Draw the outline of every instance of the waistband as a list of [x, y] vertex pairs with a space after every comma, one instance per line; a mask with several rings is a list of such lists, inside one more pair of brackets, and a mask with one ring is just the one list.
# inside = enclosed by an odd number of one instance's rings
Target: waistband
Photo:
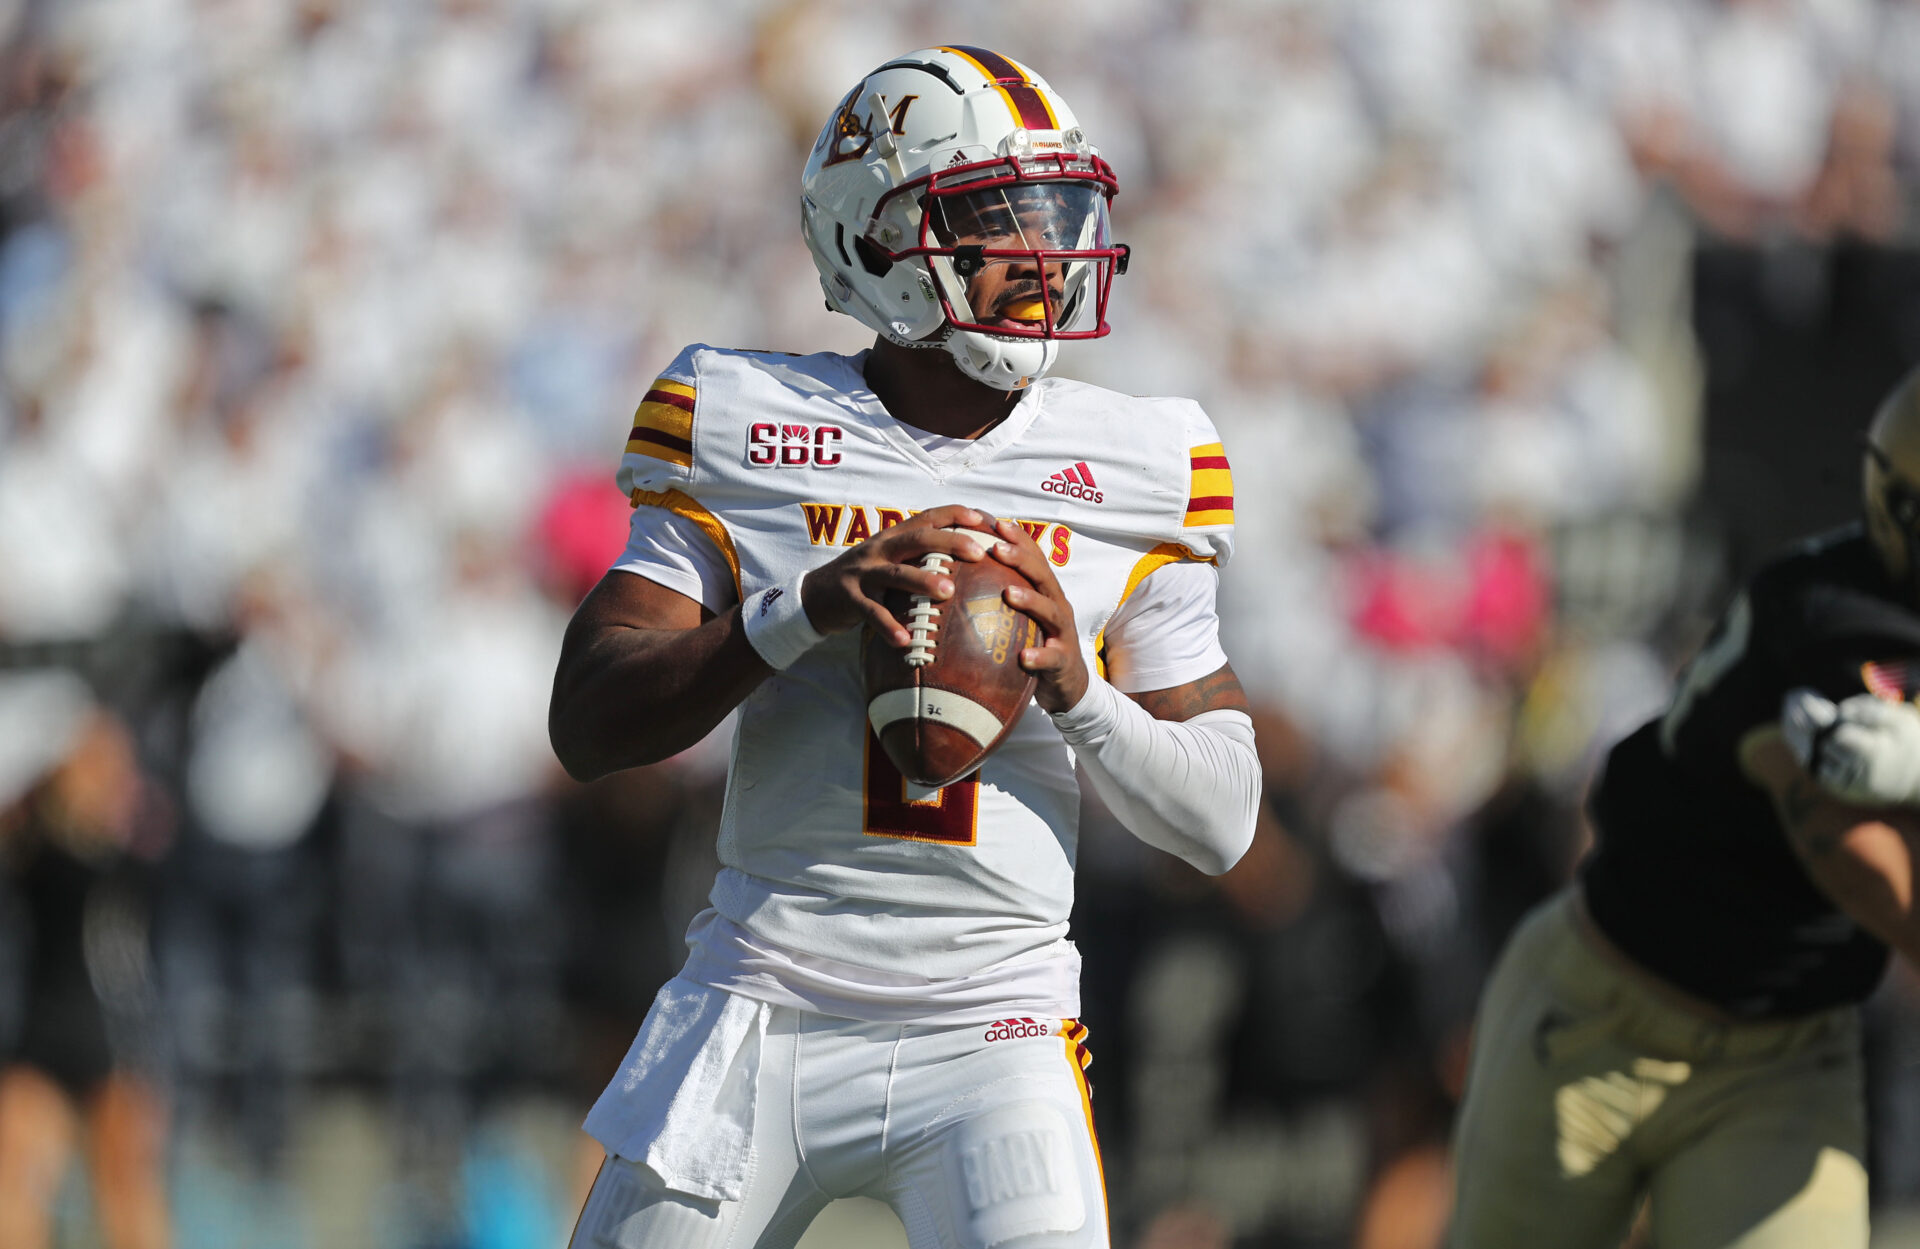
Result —
[[1541, 917], [1555, 946], [1552, 972], [1561, 995], [1598, 1009], [1592, 1019], [1572, 1023], [1542, 1044], [1551, 1050], [1578, 1046], [1580, 1033], [1590, 1027], [1604, 1030], [1654, 1056], [1693, 1062], [1769, 1058], [1830, 1043], [1858, 1043], [1858, 1008], [1849, 1005], [1808, 1015], [1743, 1021], [1684, 993], [1632, 961], [1609, 942], [1586, 913], [1576, 890], [1568, 890], [1543, 906]]
[[995, 965], [973, 975], [948, 979], [902, 976], [788, 950], [749, 931], [710, 908], [696, 917], [688, 931], [689, 957], [680, 974], [683, 979], [767, 1003], [850, 1020], [954, 1026], [989, 1023], [1026, 1016], [1071, 1019], [1080, 1015], [1079, 978], [1081, 959], [1070, 941], [1027, 962]]

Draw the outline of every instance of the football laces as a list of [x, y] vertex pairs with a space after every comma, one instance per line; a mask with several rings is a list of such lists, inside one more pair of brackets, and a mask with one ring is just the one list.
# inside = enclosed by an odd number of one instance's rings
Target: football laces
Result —
[[[910, 641], [905, 657], [905, 664], [914, 667], [923, 666], [933, 661], [936, 642], [934, 635], [939, 631], [938, 617], [942, 614], [928, 595], [915, 594], [911, 598], [907, 619]], [[929, 552], [921, 561], [921, 568], [937, 573], [949, 571], [949, 556], [940, 552]]]

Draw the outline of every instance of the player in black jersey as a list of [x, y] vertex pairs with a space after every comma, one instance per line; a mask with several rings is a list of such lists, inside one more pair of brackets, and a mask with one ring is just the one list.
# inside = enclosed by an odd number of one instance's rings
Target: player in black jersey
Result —
[[1865, 471], [1866, 522], [1810, 541], [1761, 569], [1734, 600], [1683, 675], [1669, 709], [1613, 748], [1590, 804], [1598, 841], [1575, 886], [1532, 913], [1505, 950], [1481, 1004], [1472, 1067], [1458, 1127], [1454, 1249], [1614, 1249], [1646, 1195], [1655, 1243], [1665, 1249], [1862, 1249], [1867, 1245], [1866, 1139], [1856, 1005], [1878, 984], [1891, 946], [1920, 963], [1920, 915], [1913, 912], [1913, 850], [1920, 838], [1920, 672], [1920, 371], [1886, 399], [1870, 426]]

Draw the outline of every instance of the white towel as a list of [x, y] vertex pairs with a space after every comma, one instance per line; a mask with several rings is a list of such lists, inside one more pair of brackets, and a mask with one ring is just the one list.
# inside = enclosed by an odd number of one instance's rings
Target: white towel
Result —
[[660, 990], [621, 1067], [590, 1112], [583, 1126], [610, 1154], [645, 1163], [671, 1189], [711, 1200], [741, 1200], [751, 1165], [758, 1070], [769, 1005], [675, 977]]

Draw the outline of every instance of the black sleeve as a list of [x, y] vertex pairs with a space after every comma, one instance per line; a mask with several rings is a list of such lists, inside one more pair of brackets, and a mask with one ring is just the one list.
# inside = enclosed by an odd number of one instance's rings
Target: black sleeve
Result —
[[1692, 772], [1717, 771], [1735, 765], [1738, 742], [1753, 726], [1778, 717], [1777, 657], [1789, 647], [1772, 588], [1756, 578], [1725, 609], [1705, 643], [1681, 671], [1671, 703], [1660, 721], [1658, 739], [1661, 749], [1673, 762]]

